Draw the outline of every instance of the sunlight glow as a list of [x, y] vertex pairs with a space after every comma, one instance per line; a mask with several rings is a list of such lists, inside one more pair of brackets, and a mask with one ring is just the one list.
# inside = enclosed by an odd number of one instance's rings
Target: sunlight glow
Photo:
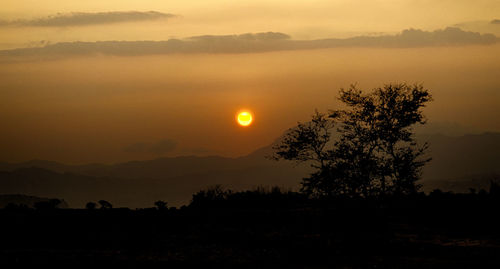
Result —
[[240, 112], [237, 116], [237, 122], [242, 126], [248, 126], [252, 123], [253, 119], [252, 115], [251, 113], [247, 111], [242, 111], [244, 112]]

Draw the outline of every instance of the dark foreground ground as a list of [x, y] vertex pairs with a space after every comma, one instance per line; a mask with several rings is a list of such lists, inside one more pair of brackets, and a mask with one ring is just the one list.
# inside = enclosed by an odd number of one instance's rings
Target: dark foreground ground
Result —
[[382, 201], [315, 201], [299, 198], [274, 197], [212, 201], [199, 201], [181, 209], [97, 209], [93, 210], [79, 209], [0, 209], [0, 266], [5, 265], [68, 265], [68, 268], [98, 266], [129, 267], [202, 268], [500, 268], [500, 240], [499, 199], [486, 195], [453, 195], [423, 196], [409, 198], [393, 198]]

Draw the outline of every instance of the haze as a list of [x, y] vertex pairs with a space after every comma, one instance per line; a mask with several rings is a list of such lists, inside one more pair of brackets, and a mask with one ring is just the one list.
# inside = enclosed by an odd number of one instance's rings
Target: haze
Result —
[[[0, 30], [0, 104], [0, 160], [15, 162], [33, 159], [45, 159], [71, 163], [102, 162], [108, 163], [132, 160], [145, 160], [163, 156], [202, 155], [241, 156], [273, 142], [288, 128], [308, 119], [315, 109], [324, 111], [340, 104], [336, 99], [339, 88], [355, 83], [364, 90], [392, 82], [422, 83], [431, 90], [435, 100], [424, 110], [431, 123], [453, 123], [480, 131], [500, 131], [500, 77], [500, 45], [497, 37], [500, 33], [500, 26], [490, 22], [500, 17], [500, 1], [307, 1], [199, 1], [42, 1], [7, 1], [2, 3]], [[110, 43], [117, 53], [101, 50], [97, 41], [163, 41], [173, 38], [184, 40], [193, 36], [257, 33], [270, 31], [290, 36], [288, 41], [267, 47], [244, 46], [242, 50], [227, 51], [232, 45], [210, 47], [215, 53], [194, 49], [187, 53], [180, 44], [180, 49], [168, 53], [147, 51], [133, 43]], [[442, 43], [439, 31], [435, 42], [423, 43], [418, 38], [377, 45], [363, 43], [321, 46], [320, 39], [334, 38], [394, 36], [409, 28], [420, 29], [426, 33], [458, 25], [462, 30], [476, 33], [450, 31], [456, 35]], [[245, 108], [251, 110], [256, 118], [251, 127], [241, 129], [234, 120], [236, 112]], [[105, 19], [111, 12], [119, 12], [117, 22]], [[68, 43], [51, 47], [51, 43], [85, 41], [90, 44]], [[122, 52], [122, 46], [132, 46], [136, 53]], [[63, 20], [50, 20], [59, 13], [69, 15]], [[297, 47], [304, 40], [314, 41], [305, 47]], [[96, 51], [88, 51], [87, 45], [97, 47]], [[42, 50], [13, 50], [34, 47]], [[71, 11], [84, 14], [75, 17]], [[275, 38], [273, 34], [262, 38]], [[140, 17], [130, 14], [137, 11]]]

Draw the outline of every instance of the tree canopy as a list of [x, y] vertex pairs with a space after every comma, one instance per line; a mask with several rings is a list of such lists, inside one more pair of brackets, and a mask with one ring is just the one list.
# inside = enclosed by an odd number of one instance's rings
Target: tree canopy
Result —
[[432, 98], [428, 90], [421, 85], [401, 84], [389, 84], [366, 93], [352, 86], [348, 89], [341, 89], [339, 100], [345, 104], [347, 109], [331, 110], [327, 113], [316, 112], [309, 122], [301, 123], [287, 132], [279, 143], [274, 146], [274, 158], [310, 163], [315, 171], [302, 181], [302, 191], [311, 195], [326, 196], [366, 197], [393, 194], [409, 194], [417, 192], [420, 186], [416, 182], [420, 177], [422, 168], [430, 159], [423, 156], [428, 147], [427, 143], [418, 144], [414, 137], [412, 125], [426, 123], [422, 109]]

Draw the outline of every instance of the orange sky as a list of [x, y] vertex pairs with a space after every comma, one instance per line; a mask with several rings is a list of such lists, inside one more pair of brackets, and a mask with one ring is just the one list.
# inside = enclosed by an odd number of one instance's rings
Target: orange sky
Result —
[[[310, 39], [332, 37], [343, 37], [364, 34], [394, 33], [409, 28], [432, 30], [466, 22], [497, 19], [500, 13], [500, 2], [495, 0], [375, 0], [317, 0], [309, 1], [287, 0], [242, 0], [238, 1], [216, 0], [186, 0], [182, 1], [172, 0], [89, 0], [85, 1], [75, 0], [60, 1], [56, 0], [2, 0], [0, 16], [3, 20], [30, 19], [41, 18], [61, 13], [76, 12], [146, 11], [151, 10], [179, 15], [178, 18], [162, 21], [118, 24], [78, 27], [26, 27], [20, 28], [0, 27], [0, 48], [22, 47], [32, 45], [42, 40], [53, 42], [70, 41], [120, 40], [162, 40], [174, 37], [181, 38], [198, 35], [213, 34], [234, 34], [250, 32], [265, 32], [269, 31], [284, 32], [297, 39]], [[489, 27], [486, 31], [499, 33], [497, 29]]]
[[[422, 83], [433, 92], [434, 100], [425, 111], [431, 122], [452, 122], [481, 131], [500, 131], [500, 77], [500, 46], [482, 45], [400, 48], [338, 48], [257, 53], [181, 54], [138, 56], [73, 56], [47, 60], [23, 61], [0, 61], [0, 161], [23, 161], [33, 159], [49, 159], [67, 163], [112, 162], [180, 155], [207, 155], [240, 156], [271, 143], [288, 128], [309, 118], [316, 108], [322, 111], [340, 105], [335, 99], [339, 88], [355, 83], [365, 90], [391, 82]], [[417, 1], [413, 0], [399, 1], [237, 1], [54, 1], [19, 1], [4, 0], [0, 16], [8, 21], [28, 20], [66, 12], [155, 11], [179, 15], [167, 20], [82, 26], [38, 27], [0, 26], [0, 50], [22, 47], [66, 41], [131, 40], [163, 40], [208, 34], [233, 34], [268, 31], [284, 32], [294, 39], [310, 39], [399, 32], [410, 27], [433, 30], [460, 23], [474, 21], [469, 27], [495, 33], [496, 27], [488, 24], [500, 10], [500, 1]], [[254, 112], [254, 123], [245, 129], [235, 123], [235, 114], [244, 107]]]
[[[484, 47], [401, 49], [335, 49], [232, 55], [185, 55], [126, 57], [104, 56], [32, 63], [13, 63], [0, 65], [0, 98], [4, 104], [0, 107], [0, 120], [2, 126], [0, 159], [23, 160], [33, 158], [53, 159], [67, 162], [120, 161], [137, 158], [153, 158], [156, 154], [127, 152], [123, 149], [135, 143], [154, 143], [166, 139], [174, 140], [178, 147], [165, 155], [192, 154], [219, 154], [229, 156], [243, 155], [272, 142], [287, 128], [308, 118], [316, 109], [325, 110], [339, 105], [335, 99], [338, 89], [356, 83], [363, 88], [371, 88], [388, 82], [405, 81], [410, 83], [421, 82], [432, 91], [436, 100], [425, 110], [431, 121], [455, 122], [485, 130], [500, 131], [498, 106], [500, 83], [496, 70], [500, 70], [500, 45]], [[240, 128], [234, 120], [234, 115], [242, 108], [249, 108], [254, 112], [255, 120], [250, 128]]]

